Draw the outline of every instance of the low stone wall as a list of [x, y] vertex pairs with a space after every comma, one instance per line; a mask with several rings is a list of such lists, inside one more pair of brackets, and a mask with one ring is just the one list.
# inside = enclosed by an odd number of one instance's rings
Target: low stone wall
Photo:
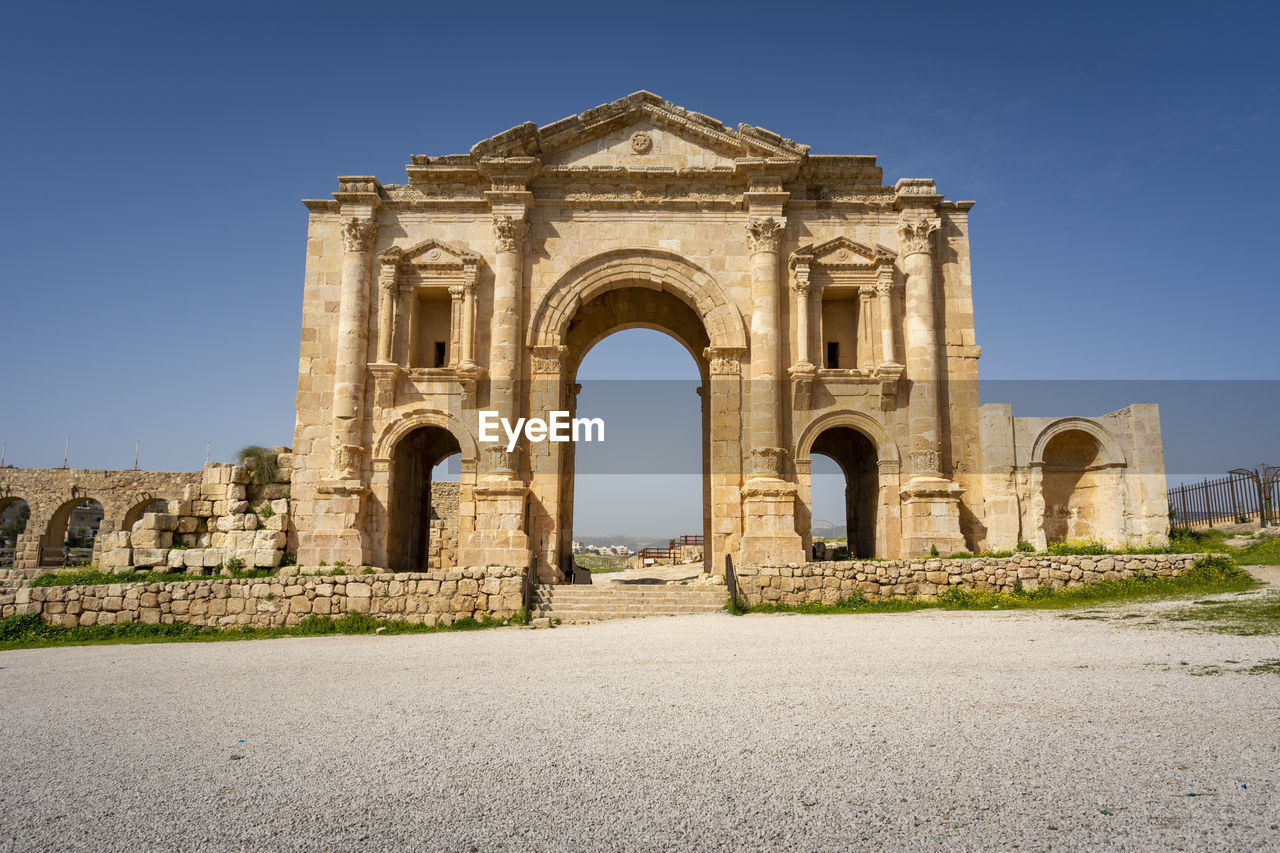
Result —
[[348, 613], [365, 613], [372, 616], [428, 624], [450, 624], [459, 619], [484, 615], [506, 619], [521, 612], [523, 574], [520, 570], [496, 567], [420, 573], [391, 573], [334, 577], [296, 576], [253, 579], [216, 579], [159, 583], [141, 583], [22, 588], [0, 598], [0, 617], [18, 613], [37, 613], [47, 622], [66, 626], [185, 622], [192, 625], [271, 627], [294, 625], [312, 613], [335, 617]]
[[1029, 554], [1003, 558], [990, 558], [817, 562], [790, 567], [740, 568], [739, 587], [748, 604], [773, 603], [796, 604], [815, 602], [830, 603], [861, 593], [868, 598], [934, 598], [949, 587], [1008, 592], [1020, 581], [1024, 589], [1073, 587], [1104, 580], [1116, 580], [1141, 574], [1175, 576], [1191, 567], [1206, 554], [1107, 555], [1103, 556], [1050, 556]]

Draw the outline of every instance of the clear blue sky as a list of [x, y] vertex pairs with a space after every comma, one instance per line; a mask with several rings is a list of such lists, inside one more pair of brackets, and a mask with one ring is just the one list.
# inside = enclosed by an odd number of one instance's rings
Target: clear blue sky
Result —
[[[198, 468], [209, 440], [219, 460], [246, 443], [290, 444], [307, 213], [297, 200], [332, 193], [337, 174], [368, 173], [399, 182], [410, 154], [464, 153], [475, 141], [529, 119], [544, 124], [643, 88], [727, 122], [759, 124], [826, 153], [877, 154], [887, 179], [930, 175], [949, 198], [978, 200], [972, 219], [975, 296], [983, 378], [1276, 378], [1277, 277], [1274, 261], [1280, 70], [1274, 42], [1280, 16], [1270, 4], [663, 3], [475, 4], [300, 3], [6, 4], [3, 12], [4, 162], [0, 335], [7, 353], [0, 430], [9, 462], [23, 466], [59, 466], [68, 434], [74, 467], [129, 467], [139, 438], [144, 468]], [[592, 356], [602, 375], [635, 375], [627, 344], [605, 345]], [[675, 345], [639, 363], [662, 376], [689, 376]], [[686, 526], [654, 515], [653, 533]]]

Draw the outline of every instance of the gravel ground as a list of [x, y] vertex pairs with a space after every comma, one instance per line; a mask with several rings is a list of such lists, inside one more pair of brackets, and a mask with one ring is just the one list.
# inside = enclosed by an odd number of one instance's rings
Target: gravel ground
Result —
[[1228, 636], [1064, 618], [1054, 613], [922, 612], [863, 616], [689, 616], [526, 631], [48, 649], [1, 653], [0, 849], [505, 850], [1193, 849], [1280, 850], [1280, 676], [1273, 674], [1194, 675], [1196, 668], [1280, 658], [1280, 638]]

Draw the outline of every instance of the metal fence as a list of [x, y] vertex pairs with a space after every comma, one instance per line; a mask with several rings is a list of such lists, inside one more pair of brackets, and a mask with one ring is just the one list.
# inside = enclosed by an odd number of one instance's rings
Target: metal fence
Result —
[[1280, 507], [1280, 479], [1261, 484], [1256, 479], [1239, 475], [1229, 475], [1222, 478], [1195, 483], [1183, 484], [1168, 491], [1171, 525], [1183, 527], [1209, 527], [1217, 523], [1233, 524], [1260, 521], [1263, 525], [1280, 523], [1277, 512]]

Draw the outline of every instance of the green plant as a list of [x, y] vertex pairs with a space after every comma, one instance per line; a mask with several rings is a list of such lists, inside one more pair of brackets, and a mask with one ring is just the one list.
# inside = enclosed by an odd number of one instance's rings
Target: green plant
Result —
[[1016, 545], [1016, 551], [1023, 553], [1034, 553], [1036, 549], [1034, 545], [1027, 541], [1020, 539]]
[[245, 565], [244, 561], [239, 558], [231, 558], [225, 562], [225, 568], [233, 572], [241, 571]]
[[935, 557], [939, 557], [939, 552], [935, 544], [931, 544], [930, 549], [930, 556]]
[[334, 561], [333, 566], [338, 568], [342, 568], [346, 567], [347, 563], [341, 560], [337, 560], [339, 561]]
[[278, 473], [278, 455], [266, 447], [251, 445], [238, 450], [237, 457], [241, 465], [248, 471], [253, 482], [259, 486], [264, 486], [274, 481]]
[[283, 555], [281, 562], [281, 566], [297, 566], [297, 555], [293, 552], [286, 551]]
[[966, 559], [974, 557], [974, 554], [964, 551], [958, 551], [960, 552], [955, 552], [949, 555], [949, 558], [954, 559]]
[[362, 574], [368, 575], [377, 573], [374, 568], [365, 566], [362, 570]]
[[1238, 515], [1236, 518], [1236, 523], [1241, 525], [1249, 523], [1249, 519], [1248, 516], [1242, 515]]
[[255, 513], [263, 520], [273, 517], [275, 513], [270, 504], [270, 502], [265, 502], [260, 506], [254, 509]]

